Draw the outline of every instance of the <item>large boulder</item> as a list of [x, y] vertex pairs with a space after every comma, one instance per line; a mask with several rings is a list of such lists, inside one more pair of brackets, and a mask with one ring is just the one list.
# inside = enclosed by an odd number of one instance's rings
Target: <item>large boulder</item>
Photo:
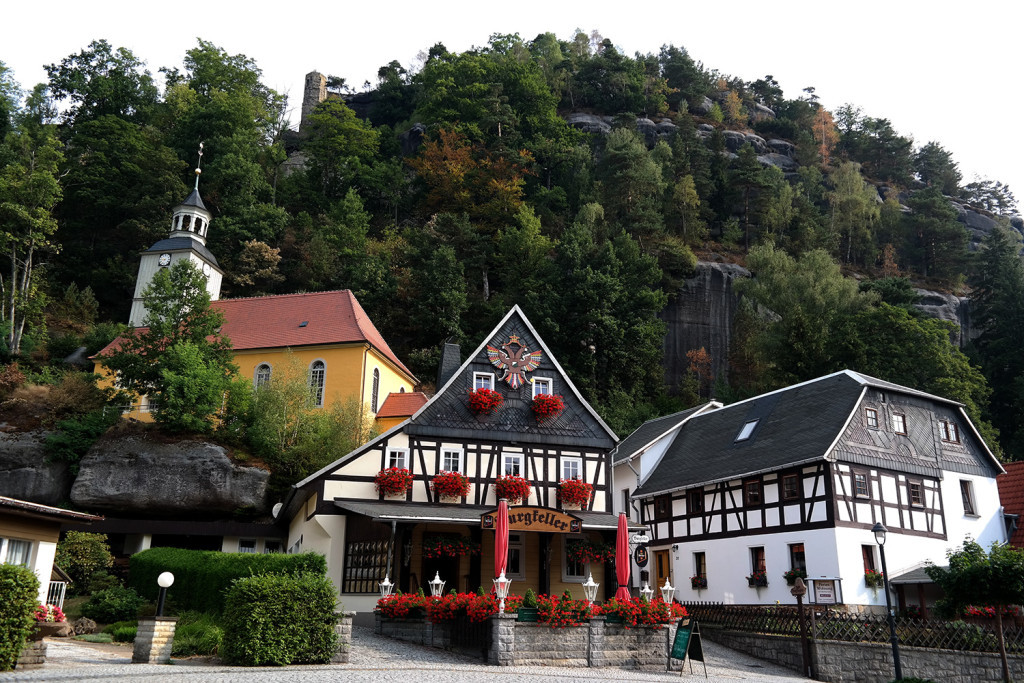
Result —
[[61, 462], [49, 462], [45, 450], [45, 442], [48, 432], [36, 430], [28, 432], [0, 433], [0, 495], [52, 506], [59, 505], [67, 500], [72, 486], [72, 477], [68, 464]]
[[769, 149], [764, 139], [756, 134], [748, 133], [746, 136], [746, 142], [750, 144], [758, 154], [764, 154], [769, 152]]
[[730, 130], [726, 130], [722, 132], [727, 150], [734, 153], [738, 152], [741, 147], [748, 142], [747, 137], [744, 133]]
[[709, 98], [705, 96], [700, 102], [694, 102], [689, 105], [690, 112], [701, 116], [705, 116], [709, 114], [714, 106], [714, 102]]
[[201, 441], [179, 441], [165, 442], [146, 435], [131, 434], [105, 438], [96, 444], [81, 461], [79, 474], [71, 490], [71, 500], [77, 506], [90, 510], [150, 516], [166, 514], [187, 515], [233, 512], [241, 508], [265, 509], [268, 472], [255, 467], [242, 466], [231, 462], [223, 446]]
[[766, 143], [773, 153], [781, 154], [795, 159], [796, 149], [794, 143], [779, 139], [771, 139]]
[[951, 341], [963, 348], [977, 333], [971, 328], [970, 300], [947, 293], [914, 288], [920, 298], [913, 306], [931, 317], [952, 322], [958, 326], [958, 330], [951, 335]]
[[425, 125], [421, 123], [415, 123], [410, 129], [400, 134], [399, 139], [403, 156], [411, 156], [418, 150], [426, 135], [427, 129]]
[[566, 121], [569, 125], [586, 133], [591, 133], [603, 135], [607, 135], [611, 130], [611, 117], [603, 117], [595, 115], [583, 113], [573, 113], [566, 116]]
[[788, 156], [775, 153], [770, 153], [757, 156], [757, 160], [764, 166], [775, 166], [786, 172], [795, 171], [799, 168], [799, 164], [794, 160]]

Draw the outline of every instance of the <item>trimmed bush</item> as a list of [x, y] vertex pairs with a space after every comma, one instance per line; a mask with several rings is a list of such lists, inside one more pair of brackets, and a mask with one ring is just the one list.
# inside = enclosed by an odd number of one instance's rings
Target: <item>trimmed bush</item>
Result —
[[110, 634], [115, 642], [133, 643], [136, 637], [137, 631], [137, 626], [119, 626], [119, 627], [110, 632]]
[[144, 601], [133, 589], [117, 586], [94, 593], [90, 600], [81, 607], [83, 615], [98, 622], [107, 624], [120, 621], [132, 620], [137, 618], [139, 609]]
[[85, 592], [96, 574], [113, 566], [113, 556], [110, 551], [106, 534], [75, 531], [68, 531], [58, 543], [54, 562], [69, 574], [72, 580], [71, 590], [80, 593]]
[[239, 579], [233, 583], [225, 598], [224, 635], [221, 654], [228, 663], [247, 666], [282, 665], [306, 663], [328, 663], [335, 652], [337, 639], [334, 629], [335, 622], [336, 592], [330, 580], [322, 574], [305, 573], [290, 575], [265, 575]]
[[35, 610], [38, 600], [39, 582], [34, 573], [26, 568], [14, 565], [0, 564], [0, 642], [0, 671], [7, 671], [13, 669], [26, 639], [33, 629], [35, 620]]
[[215, 655], [219, 651], [224, 635], [223, 628], [218, 624], [216, 615], [190, 611], [183, 613], [180, 617], [176, 627], [172, 651], [172, 656]]
[[311, 573], [325, 575], [327, 570], [325, 557], [316, 553], [280, 554], [225, 553], [216, 551], [199, 551], [170, 548], [154, 548], [133, 555], [130, 560], [129, 585], [147, 600], [156, 601], [159, 589], [156, 578], [166, 570], [174, 574], [174, 584], [167, 590], [177, 609], [221, 613], [224, 607], [224, 594], [235, 579], [264, 574]]

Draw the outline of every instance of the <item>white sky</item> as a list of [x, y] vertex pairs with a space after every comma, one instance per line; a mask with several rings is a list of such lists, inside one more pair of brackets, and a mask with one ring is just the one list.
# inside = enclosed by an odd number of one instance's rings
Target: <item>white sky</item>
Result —
[[900, 134], [914, 137], [917, 147], [935, 139], [954, 156], [967, 183], [975, 174], [1007, 183], [1024, 205], [1024, 138], [1015, 127], [1024, 103], [1024, 61], [1019, 54], [1024, 23], [1024, 4], [1016, 0], [951, 1], [871, 0], [849, 3], [798, 0], [714, 3], [685, 0], [637, 5], [607, 0], [587, 3], [527, 0], [503, 3], [456, 1], [335, 2], [331, 3], [206, 0], [166, 3], [115, 0], [27, 2], [20, 0], [4, 8], [0, 57], [25, 89], [46, 79], [43, 65], [57, 62], [99, 38], [130, 49], [155, 73], [160, 66], [180, 66], [184, 54], [200, 36], [234, 54], [242, 53], [257, 61], [267, 85], [289, 95], [295, 124], [305, 73], [314, 70], [343, 77], [358, 90], [366, 79], [375, 83], [377, 68], [394, 59], [408, 67], [418, 52], [440, 41], [452, 52], [487, 43], [490, 33], [519, 33], [526, 41], [545, 31], [568, 41], [576, 29], [597, 30], [628, 54], [656, 52], [663, 43], [681, 46], [705, 66], [750, 81], [772, 73], [790, 99], [811, 85], [829, 110], [849, 101], [862, 107], [866, 115], [889, 119]]

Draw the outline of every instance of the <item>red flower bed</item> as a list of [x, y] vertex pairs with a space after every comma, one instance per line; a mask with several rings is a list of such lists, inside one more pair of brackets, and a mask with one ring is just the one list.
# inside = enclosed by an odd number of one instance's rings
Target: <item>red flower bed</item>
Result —
[[609, 599], [601, 608], [601, 613], [607, 616], [616, 615], [622, 619], [626, 628], [641, 626], [649, 626], [659, 630], [662, 625], [670, 624], [687, 615], [686, 609], [681, 605], [674, 603], [666, 603], [660, 596], [649, 602], [639, 598], [631, 598], [627, 600]]
[[379, 472], [375, 478], [375, 484], [377, 492], [386, 495], [394, 495], [403, 494], [412, 487], [413, 479], [410, 470], [403, 468], [387, 468]]
[[468, 400], [469, 408], [476, 414], [490, 414], [503, 404], [503, 397], [498, 391], [482, 388], [475, 390], [468, 390]]
[[432, 488], [436, 495], [450, 497], [461, 497], [469, 494], [470, 485], [468, 479], [462, 474], [458, 472], [453, 472], [443, 471], [434, 477], [431, 483]]
[[600, 614], [600, 609], [584, 600], [573, 599], [568, 591], [565, 591], [561, 597], [541, 595], [537, 597], [538, 613], [538, 623], [547, 623], [553, 628], [562, 628], [568, 626], [579, 626], [582, 622], [587, 621], [592, 617]]
[[583, 508], [586, 508], [590, 501], [593, 491], [593, 486], [577, 478], [569, 479], [564, 479], [559, 482], [558, 491], [558, 499], [565, 504], [578, 505]]
[[564, 409], [564, 404], [563, 397], [559, 395], [545, 394], [538, 394], [533, 400], [531, 404], [531, 409], [538, 420], [544, 420], [556, 415]]
[[524, 501], [528, 499], [532, 486], [529, 482], [522, 477], [515, 475], [507, 475], [496, 478], [494, 486], [497, 499], [504, 498], [513, 502], [520, 501]]
[[[489, 616], [498, 613], [498, 601], [496, 595], [483, 595], [468, 593], [459, 593], [452, 591], [448, 595], [436, 597], [427, 597], [412, 594], [391, 596], [378, 600], [376, 610], [385, 618], [404, 619], [419, 612], [425, 613], [428, 619], [434, 623], [453, 620], [465, 616], [473, 622], [485, 622]], [[506, 599], [505, 612], [514, 612], [522, 603], [522, 596], [511, 595]]]
[[378, 600], [376, 609], [383, 617], [397, 619], [403, 619], [408, 618], [411, 612], [425, 612], [428, 605], [428, 598], [417, 594], [396, 594]]

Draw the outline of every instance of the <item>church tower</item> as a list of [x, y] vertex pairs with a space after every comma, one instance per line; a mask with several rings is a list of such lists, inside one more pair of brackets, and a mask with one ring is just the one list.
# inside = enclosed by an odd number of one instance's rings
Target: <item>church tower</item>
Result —
[[200, 163], [195, 170], [195, 187], [187, 198], [174, 208], [169, 237], [158, 241], [141, 255], [140, 263], [131, 310], [129, 324], [134, 327], [143, 326], [147, 311], [141, 297], [158, 270], [169, 267], [178, 260], [190, 260], [200, 268], [206, 277], [211, 300], [217, 300], [223, 276], [216, 259], [206, 246], [206, 240], [211, 219], [211, 215], [204, 205], [198, 190], [203, 146], [200, 142], [199, 157]]

